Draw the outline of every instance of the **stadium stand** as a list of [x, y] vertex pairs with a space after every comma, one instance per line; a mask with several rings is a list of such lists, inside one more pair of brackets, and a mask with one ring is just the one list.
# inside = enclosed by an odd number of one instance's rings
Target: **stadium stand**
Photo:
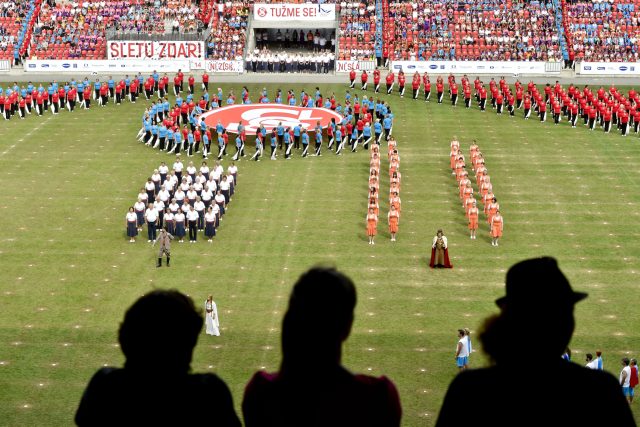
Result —
[[[338, 60], [371, 60], [382, 57], [394, 60], [507, 60], [564, 61], [569, 64], [575, 59], [594, 61], [636, 61], [638, 56], [636, 45], [640, 31], [639, 0], [586, 1], [564, 0], [485, 0], [478, 2], [427, 0], [398, 1], [380, 0], [364, 0], [350, 3], [345, 2], [335, 3], [339, 13]], [[219, 0], [108, 0], [62, 1], [22, 0], [0, 3], [0, 59], [29, 56], [35, 59], [101, 59], [106, 57], [106, 34], [117, 34], [121, 37], [164, 37], [202, 34], [205, 28], [211, 28], [210, 33], [205, 33], [208, 57], [214, 59], [240, 59], [244, 57], [249, 17], [254, 3], [246, 0], [227, 1]], [[301, 3], [301, 0], [284, 0], [291, 3]]]
[[170, 26], [171, 30], [171, 33], [193, 33], [197, 31], [198, 27], [198, 19], [200, 12], [200, 8], [189, 0], [167, 0], [166, 5], [166, 9], [162, 8], [160, 12], [164, 11], [165, 23], [165, 28]]
[[636, 62], [638, 58], [637, 42], [640, 31], [639, 21], [640, 17], [639, 8], [640, 2], [635, 0], [592, 1], [569, 1], [561, 0], [563, 15], [564, 26], [571, 53], [575, 54], [576, 59], [591, 61], [620, 62]]
[[199, 7], [200, 8], [198, 18], [202, 22], [204, 27], [208, 28], [210, 22], [214, 14], [215, 0], [200, 0]]
[[132, 4], [126, 10], [122, 10], [120, 15], [116, 11], [116, 18], [111, 22], [107, 23], [107, 28], [112, 29], [121, 34], [163, 34], [167, 32], [166, 25], [159, 25], [163, 20], [165, 16], [165, 10], [157, 6], [152, 6], [146, 7], [139, 4]]
[[217, 1], [213, 8], [218, 12], [212, 16], [211, 27], [212, 31], [207, 40], [207, 57], [211, 59], [236, 59], [240, 60], [244, 57], [244, 53], [246, 42], [246, 30], [250, 11], [249, 2], [245, 1], [227, 2]]
[[339, 6], [341, 11], [340, 18], [339, 43], [339, 59], [344, 60], [371, 60], [374, 56], [374, 46], [376, 26], [376, 8], [375, 1], [371, 0], [365, 0], [360, 3], [343, 3]]
[[[17, 16], [13, 14], [13, 10], [8, 14], [8, 9], [1, 9], [0, 16], [0, 59], [9, 60], [13, 59], [14, 46], [17, 41], [18, 32], [20, 27], [18, 22], [16, 22]], [[13, 6], [13, 3], [4, 3]]]
[[141, 35], [162, 38], [162, 35], [195, 33], [208, 25], [208, 21], [204, 22], [200, 19], [210, 19], [213, 4], [208, 1], [202, 1], [202, 9], [190, 0], [123, 1], [119, 0], [92, 0], [81, 3], [73, 2], [64, 2], [45, 4], [40, 11], [33, 29], [33, 38], [29, 35], [31, 46], [31, 56], [40, 59], [101, 59], [106, 57], [106, 35], [108, 31], [121, 35]]
[[0, 60], [11, 60], [24, 57], [26, 52], [25, 37], [29, 37], [32, 31], [33, 25], [39, 10], [42, 0], [20, 0], [22, 1], [4, 2], [0, 3]]
[[80, 5], [76, 3], [45, 4], [41, 9], [31, 42], [31, 58], [46, 59], [101, 59], [106, 57], [106, 45], [105, 32], [106, 28], [122, 18], [124, 23], [127, 27], [136, 25], [134, 19], [129, 19], [128, 11], [131, 6], [129, 2], [121, 1], [88, 1]]
[[481, 2], [442, 2], [434, 0], [422, 0], [418, 2], [396, 2], [389, 4], [385, 20], [393, 22], [385, 27], [385, 41], [391, 44], [391, 58], [410, 60], [561, 60], [561, 55], [552, 1], [498, 0], [488, 0]]

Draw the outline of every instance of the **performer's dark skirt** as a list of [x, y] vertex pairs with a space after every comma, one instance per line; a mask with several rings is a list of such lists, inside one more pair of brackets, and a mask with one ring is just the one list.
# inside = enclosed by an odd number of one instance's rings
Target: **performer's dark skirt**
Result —
[[216, 235], [215, 221], [208, 221], [206, 222], [205, 231], [205, 236], [209, 238], [210, 238]]
[[185, 226], [184, 222], [176, 222], [175, 229], [175, 234], [176, 236], [181, 238], [185, 236], [186, 235]]
[[167, 221], [166, 224], [167, 232], [170, 234], [174, 235], [175, 233], [175, 222], [173, 221]]
[[136, 222], [128, 221], [127, 224], [127, 236], [133, 238], [131, 237], [136, 237], [138, 234], [137, 226]]

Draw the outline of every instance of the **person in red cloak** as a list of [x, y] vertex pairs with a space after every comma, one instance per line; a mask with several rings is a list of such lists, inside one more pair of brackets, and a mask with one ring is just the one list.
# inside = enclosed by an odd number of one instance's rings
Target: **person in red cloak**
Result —
[[429, 266], [432, 268], [451, 268], [453, 267], [449, 259], [447, 238], [444, 235], [442, 229], [439, 229], [433, 239], [431, 255]]

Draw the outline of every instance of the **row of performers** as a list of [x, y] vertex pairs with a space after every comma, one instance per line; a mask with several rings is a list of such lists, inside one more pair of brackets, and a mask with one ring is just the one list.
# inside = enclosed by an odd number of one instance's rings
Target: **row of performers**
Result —
[[[162, 77], [155, 71], [146, 79], [140, 74], [132, 78], [126, 77], [116, 82], [110, 75], [107, 81], [101, 81], [98, 77], [94, 82], [90, 82], [88, 78], [76, 81], [73, 77], [70, 81], [60, 84], [54, 80], [46, 88], [41, 84], [37, 87], [30, 82], [27, 86], [20, 87], [17, 83], [4, 89], [0, 86], [0, 112], [5, 120], [9, 120], [16, 115], [23, 119], [34, 112], [41, 117], [47, 110], [56, 115], [63, 109], [73, 112], [77, 106], [90, 110], [91, 101], [95, 100], [100, 106], [106, 106], [112, 99], [114, 103], [119, 104], [126, 99], [135, 103], [138, 96], [144, 94], [148, 101], [156, 93], [165, 103], [169, 90], [169, 78], [166, 74]], [[184, 75], [180, 70], [174, 78], [173, 94], [179, 98], [184, 86]], [[192, 74], [187, 80], [189, 93], [187, 97], [192, 99], [195, 89], [195, 79]], [[202, 76], [202, 87], [208, 89], [209, 77], [205, 72]]]
[[[493, 187], [484, 161], [484, 157], [475, 141], [470, 145], [470, 155], [472, 167], [484, 212], [489, 226], [492, 246], [498, 246], [498, 240], [502, 237], [504, 222], [497, 199], [493, 192]], [[478, 226], [479, 211], [471, 181], [467, 170], [464, 156], [461, 151], [459, 142], [455, 138], [451, 143], [451, 163], [452, 173], [456, 178], [459, 190], [459, 194], [468, 224], [471, 239], [475, 239]]]
[[[198, 120], [195, 110], [189, 117], [190, 127], [180, 127], [180, 116], [176, 115], [163, 118], [160, 124], [155, 124], [152, 113], [147, 111], [143, 117], [142, 126], [138, 134], [138, 139], [147, 145], [172, 153], [186, 152], [188, 157], [200, 152], [201, 146], [203, 158], [207, 158], [211, 153], [214, 137], [217, 141], [218, 160], [228, 153], [229, 134], [222, 123], [218, 122], [215, 128], [211, 128], [202, 120]], [[362, 144], [366, 150], [372, 141], [379, 143], [383, 135], [387, 140], [393, 128], [393, 115], [390, 111], [382, 118], [377, 118], [373, 121], [372, 112], [354, 113], [350, 106], [346, 106], [342, 122], [338, 123], [333, 119], [327, 128], [328, 150], [332, 150], [335, 144], [336, 154], [340, 154], [348, 143], [352, 152], [356, 151], [358, 145]], [[268, 143], [271, 149], [271, 159], [276, 160], [276, 147], [285, 150], [285, 158], [291, 158], [292, 149], [302, 149], [302, 157], [309, 155], [309, 145], [312, 133], [315, 143], [314, 154], [320, 156], [324, 131], [319, 121], [313, 129], [307, 130], [300, 125], [285, 127], [281, 122], [269, 132], [262, 124], [256, 131], [255, 146], [256, 152], [251, 159], [258, 160]], [[247, 137], [245, 125], [240, 120], [235, 141], [234, 161], [243, 156]]]
[[[92, 94], [91, 90], [86, 90], [80, 91], [75, 85], [71, 86], [68, 84], [59, 87], [55, 82], [51, 87], [56, 89], [48, 91], [35, 91], [21, 95], [21, 92], [15, 91], [8, 89], [2, 95], [0, 92], [0, 113], [5, 120], [11, 120], [11, 118], [16, 116], [23, 120], [29, 115], [34, 114], [41, 117], [47, 111], [54, 115], [59, 114], [62, 110], [66, 109], [70, 112], [74, 112], [77, 106], [82, 108], [89, 109], [91, 104]], [[104, 94], [106, 99], [108, 92], [108, 88], [105, 82], [99, 92]], [[98, 102], [102, 103], [103, 98], [101, 96]]]
[[[592, 131], [598, 124], [607, 134], [615, 124], [624, 137], [632, 130], [638, 134], [640, 130], [640, 95], [632, 88], [625, 97], [613, 84], [607, 91], [601, 86], [595, 94], [587, 84], [582, 90], [571, 84], [566, 90], [557, 80], [554, 88], [548, 83], [541, 92], [531, 80], [526, 87], [517, 79], [513, 91], [502, 77], [499, 82], [492, 78], [487, 89], [484, 82], [476, 78], [472, 86], [467, 76], [462, 76], [460, 88], [454, 76], [449, 74], [447, 91], [452, 105], [457, 105], [459, 91], [461, 90], [466, 108], [471, 108], [472, 95], [475, 99], [481, 111], [486, 111], [488, 100], [499, 115], [506, 111], [513, 118], [517, 109], [523, 109], [523, 117], [528, 120], [534, 111], [541, 122], [545, 122], [550, 114], [555, 124], [559, 124], [563, 117], [575, 128], [579, 120]], [[417, 99], [422, 85], [425, 101], [430, 101], [431, 83], [429, 75], [425, 73], [421, 76], [417, 71], [412, 78], [413, 99]], [[445, 90], [444, 80], [439, 75], [436, 81], [437, 103], [442, 103]], [[395, 83], [395, 76], [392, 71], [386, 75], [387, 94], [391, 94]], [[404, 95], [406, 78], [401, 70], [398, 74], [399, 94]], [[379, 93], [380, 71], [374, 70], [374, 91]], [[367, 90], [368, 74], [364, 70], [361, 76], [361, 90]], [[350, 74], [351, 87], [355, 86], [355, 71]]]
[[[421, 87], [421, 75], [416, 71], [413, 76], [411, 85], [413, 93], [412, 99], [418, 99], [418, 95]], [[385, 77], [386, 91], [388, 95], [392, 93], [395, 85], [396, 78], [393, 71], [389, 71]], [[424, 100], [430, 102], [431, 86], [430, 78], [426, 72], [422, 77], [422, 81], [424, 86]], [[398, 92], [401, 97], [404, 97], [406, 84], [406, 77], [404, 71], [400, 70], [397, 77], [398, 85]], [[376, 69], [373, 72], [373, 87], [375, 93], [380, 93], [381, 75], [380, 70]], [[367, 91], [368, 83], [369, 76], [366, 70], [363, 70], [360, 77], [360, 89]], [[442, 102], [442, 96], [444, 92], [444, 85], [441, 77], [437, 78], [436, 87], [438, 94], [438, 102]], [[355, 88], [356, 82], [356, 73], [353, 69], [349, 74], [350, 84], [350, 88]]]
[[[400, 159], [397, 148], [397, 141], [391, 136], [387, 142], [389, 167], [389, 180], [390, 184], [389, 197], [389, 211], [387, 216], [390, 236], [392, 242], [395, 242], [400, 220], [401, 208], [400, 190], [401, 174], [399, 169], [400, 165]], [[378, 144], [374, 144], [370, 153], [370, 174], [369, 179], [368, 210], [366, 218], [366, 229], [368, 238], [371, 245], [375, 244], [375, 237], [377, 233], [377, 228], [379, 212], [379, 188], [381, 175], [380, 174], [380, 152]]]

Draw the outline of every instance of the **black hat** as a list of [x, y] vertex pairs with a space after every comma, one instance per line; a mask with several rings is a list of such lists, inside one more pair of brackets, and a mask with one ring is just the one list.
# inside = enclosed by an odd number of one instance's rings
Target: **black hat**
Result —
[[540, 257], [522, 261], [512, 266], [507, 273], [506, 280], [506, 295], [496, 300], [496, 304], [502, 308], [508, 304], [512, 306], [531, 306], [539, 303], [548, 304], [549, 302], [575, 304], [588, 296], [588, 294], [573, 291], [569, 282], [557, 265], [556, 259], [549, 257]]

